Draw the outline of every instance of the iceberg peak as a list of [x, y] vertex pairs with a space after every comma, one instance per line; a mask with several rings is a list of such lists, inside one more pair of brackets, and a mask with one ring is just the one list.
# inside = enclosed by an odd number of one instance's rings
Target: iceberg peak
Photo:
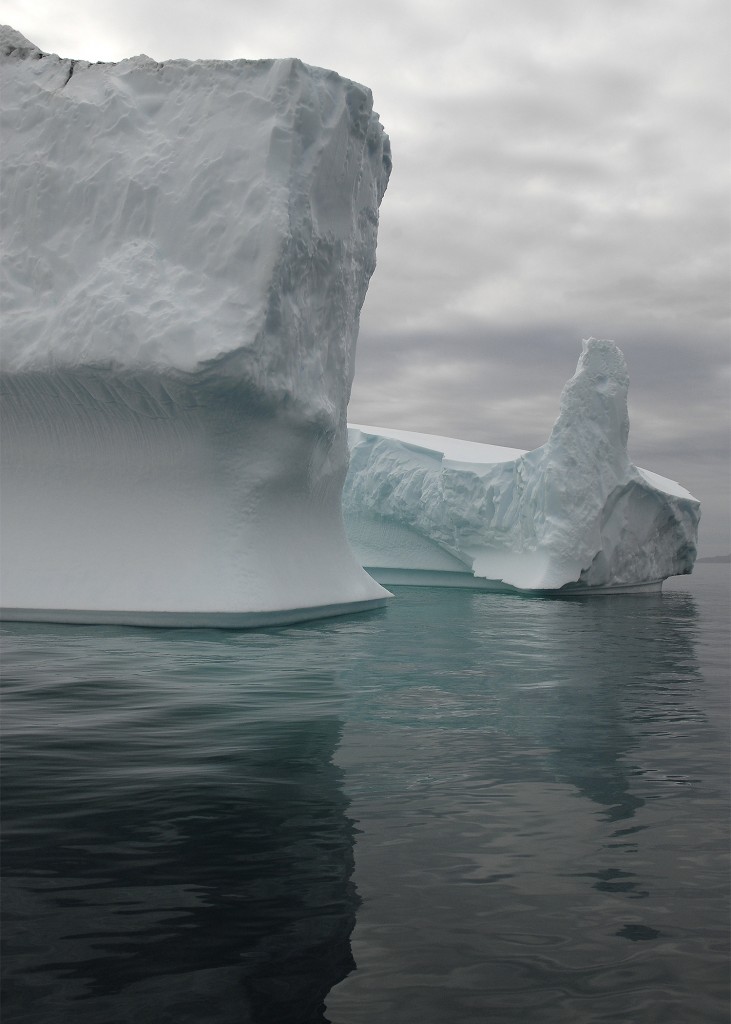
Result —
[[27, 39], [20, 32], [8, 25], [0, 25], [0, 57], [17, 59], [38, 58], [43, 55], [41, 50]]
[[624, 355], [613, 341], [593, 338], [584, 339], [576, 371], [564, 387], [561, 395], [559, 416], [553, 428], [549, 443], [572, 433], [578, 420], [583, 421], [587, 429], [591, 428], [591, 439], [604, 447], [607, 454], [612, 453], [613, 457], [626, 450], [629, 432], [629, 419], [627, 405], [629, 378]]

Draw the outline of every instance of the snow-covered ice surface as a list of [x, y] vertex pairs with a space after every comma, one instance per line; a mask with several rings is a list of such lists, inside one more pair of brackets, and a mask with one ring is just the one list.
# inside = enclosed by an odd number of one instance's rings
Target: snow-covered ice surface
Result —
[[632, 465], [627, 454], [629, 423], [627, 408], [628, 376], [623, 354], [611, 340], [585, 340], [576, 372], [562, 392], [559, 415], [547, 444], [530, 452], [410, 432], [350, 424], [351, 463], [344, 491], [346, 530], [358, 558], [382, 582], [570, 593], [657, 590], [666, 577], [691, 572], [695, 558], [700, 504], [678, 483]]
[[256, 626], [375, 606], [389, 595], [364, 572], [345, 541], [340, 502], [347, 461], [346, 417], [360, 310], [375, 263], [378, 210], [390, 172], [390, 149], [366, 88], [297, 60], [164, 62], [141, 55], [116, 64], [90, 64], [43, 53], [11, 28], [1, 28], [3, 345], [2, 360], [2, 603], [7, 617], [69, 621]]

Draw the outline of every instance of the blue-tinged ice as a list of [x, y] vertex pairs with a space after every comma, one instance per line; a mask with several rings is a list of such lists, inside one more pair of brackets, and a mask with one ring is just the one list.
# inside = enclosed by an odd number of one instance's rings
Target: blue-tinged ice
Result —
[[657, 590], [666, 577], [691, 572], [695, 558], [700, 503], [678, 483], [632, 465], [628, 455], [627, 369], [621, 350], [611, 341], [591, 339], [584, 342], [576, 373], [564, 388], [558, 418], [546, 445], [529, 452], [435, 436], [352, 424], [349, 429], [351, 461], [344, 491], [344, 512], [349, 539], [363, 565], [381, 582], [468, 586], [543, 591], [607, 592]]

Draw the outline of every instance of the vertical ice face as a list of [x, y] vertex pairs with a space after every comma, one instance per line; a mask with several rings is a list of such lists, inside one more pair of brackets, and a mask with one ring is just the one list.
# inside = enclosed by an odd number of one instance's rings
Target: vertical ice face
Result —
[[391, 152], [366, 88], [296, 60], [164, 62], [141, 56], [115, 64], [91, 64], [44, 54], [11, 28], [0, 29], [0, 88], [3, 123], [3, 531], [3, 606], [12, 609], [99, 619], [187, 621], [185, 616], [297, 616], [382, 601], [386, 594], [362, 571], [350, 552], [341, 526], [340, 495], [347, 464], [345, 417], [352, 379], [359, 314], [375, 264], [378, 208], [388, 182]]
[[[529, 587], [556, 588], [578, 581], [597, 586], [656, 581], [677, 573], [689, 572], [694, 562], [699, 503], [670, 480], [655, 488], [630, 461], [627, 450], [629, 423], [627, 404], [629, 379], [623, 354], [612, 341], [590, 339], [584, 342], [576, 372], [563, 389], [558, 417], [546, 445], [525, 455], [520, 465], [522, 487], [519, 500], [519, 550], [539, 554], [540, 572], [527, 578]], [[478, 562], [480, 570], [489, 568], [489, 555]]]
[[626, 451], [629, 427], [627, 408], [628, 375], [623, 355], [613, 342], [590, 339], [584, 343], [576, 372], [563, 389], [558, 419], [546, 444], [530, 453], [373, 427], [351, 427], [351, 465], [344, 494], [347, 530], [360, 560], [386, 582], [465, 583], [465, 573], [471, 585], [505, 584], [522, 589], [555, 591], [567, 586], [620, 589], [655, 585], [668, 576], [690, 572], [695, 558], [700, 504], [678, 484], [633, 466]]

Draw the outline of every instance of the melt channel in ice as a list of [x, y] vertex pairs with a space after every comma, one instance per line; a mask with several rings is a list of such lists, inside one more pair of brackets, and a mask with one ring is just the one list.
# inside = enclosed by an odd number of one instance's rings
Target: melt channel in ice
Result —
[[43, 53], [12, 28], [1, 29], [3, 348], [2, 357], [2, 601], [4, 617], [38, 620], [180, 625], [264, 625], [369, 608], [384, 603], [389, 595], [365, 573], [348, 547], [342, 522], [341, 493], [348, 460], [346, 420], [360, 310], [375, 263], [378, 210], [390, 172], [390, 150], [367, 88], [296, 60], [159, 62], [140, 55], [113, 65], [70, 60]]
[[343, 497], [346, 528], [353, 548], [367, 570], [385, 584], [450, 585], [560, 593], [603, 593], [658, 590], [666, 577], [691, 572], [695, 558], [700, 506], [690, 493], [675, 482], [631, 465], [627, 452], [629, 421], [627, 409], [628, 374], [622, 353], [613, 342], [593, 339], [584, 342], [577, 370], [562, 392], [559, 416], [546, 445], [529, 452], [430, 435], [352, 424], [349, 429], [351, 460]]

